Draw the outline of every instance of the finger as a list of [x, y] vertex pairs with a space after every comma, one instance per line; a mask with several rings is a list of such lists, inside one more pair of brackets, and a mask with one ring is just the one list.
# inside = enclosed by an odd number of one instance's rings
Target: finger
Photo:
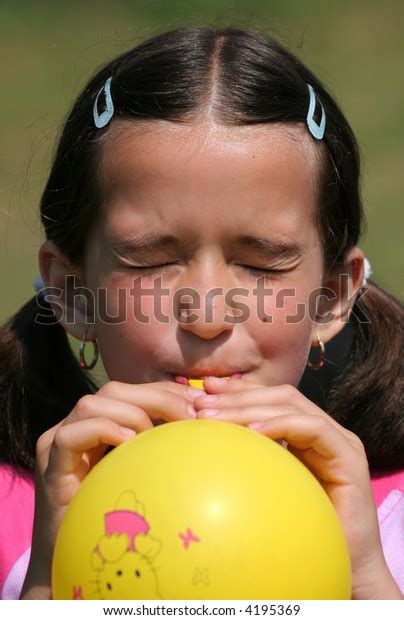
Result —
[[49, 429], [38, 438], [36, 445], [36, 462], [38, 466], [37, 469], [43, 472], [47, 465], [49, 456], [49, 452], [53, 442], [57, 430], [63, 425], [64, 419], [57, 424]]
[[143, 384], [150, 387], [151, 385], [163, 390], [173, 393], [190, 401], [192, 403], [194, 396], [193, 392], [197, 392], [201, 394], [205, 393], [203, 388], [194, 387], [187, 385], [181, 384], [174, 381], [168, 381], [164, 382], [156, 382]]
[[[284, 415], [273, 417], [252, 427], [248, 427], [273, 439], [283, 438], [290, 445], [300, 450], [313, 450], [329, 462], [334, 461], [334, 466], [338, 462], [341, 468], [349, 474], [357, 459], [357, 454], [348, 440], [341, 432], [326, 420], [316, 415]], [[347, 482], [349, 479], [340, 482]]]
[[176, 420], [187, 419], [190, 417], [189, 405], [191, 405], [195, 396], [192, 397], [188, 394], [186, 386], [178, 385], [178, 388], [182, 388], [181, 393], [179, 390], [170, 388], [164, 389], [156, 387], [159, 384], [129, 384], [112, 381], [103, 386], [97, 393], [95, 397], [104, 397], [118, 401], [123, 401], [138, 407], [145, 411], [148, 416], [153, 420], [162, 419], [168, 422]]
[[272, 404], [274, 405], [281, 404], [286, 404], [291, 400], [290, 395], [285, 393], [282, 386], [267, 387], [261, 386], [257, 386], [254, 388], [246, 389], [240, 385], [237, 390], [235, 389], [225, 392], [213, 394], [202, 394], [194, 399], [194, 405], [196, 409], [207, 407], [226, 407], [264, 405]]
[[[215, 406], [246, 406], [275, 404], [281, 404], [298, 406], [309, 413], [313, 413], [313, 407], [318, 414], [326, 414], [310, 400], [305, 397], [294, 387], [287, 384], [283, 385], [269, 386], [256, 385], [252, 388], [245, 389], [246, 382], [229, 391], [215, 394], [202, 394], [194, 400], [195, 408], [200, 408], [205, 403], [215, 403]], [[242, 383], [241, 380], [236, 383]]]
[[[195, 398], [194, 406], [198, 413], [203, 409], [226, 409], [238, 408], [259, 407], [265, 409], [265, 407], [282, 406], [286, 407], [285, 412], [291, 407], [303, 414], [312, 415], [318, 415], [326, 419], [343, 433], [348, 439], [352, 440], [352, 433], [340, 425], [329, 415], [302, 394], [295, 387], [287, 385], [270, 386], [268, 387], [259, 386], [255, 389], [243, 390], [217, 394], [211, 394], [201, 395]], [[259, 419], [263, 419], [261, 415]]]
[[137, 406], [123, 401], [94, 395], [86, 395], [79, 400], [72, 411], [62, 424], [62, 426], [84, 420], [101, 417], [109, 419], [123, 427], [128, 427], [138, 432], [146, 430], [153, 426], [151, 419], [144, 410]]
[[219, 393], [229, 393], [238, 392], [244, 390], [251, 390], [264, 387], [260, 384], [253, 383], [244, 379], [229, 379], [214, 377], [206, 377], [203, 382], [206, 392], [214, 394]]
[[264, 423], [270, 418], [278, 416], [298, 415], [299, 411], [291, 405], [287, 407], [282, 405], [277, 406], [246, 407], [214, 409], [202, 409], [197, 411], [197, 419], [213, 419], [222, 420], [245, 426], [254, 423]]
[[75, 472], [81, 461], [83, 452], [92, 449], [96, 448], [101, 445], [119, 445], [125, 441], [131, 436], [126, 429], [122, 427], [117, 423], [109, 419], [100, 417], [64, 425], [60, 427], [57, 431], [49, 453], [48, 469], [53, 476], [67, 475]]
[[[83, 407], [82, 399], [86, 399], [86, 410], [82, 417], [93, 417], [101, 414], [97, 403], [95, 410], [91, 405], [91, 400], [95, 397], [112, 397], [115, 403], [111, 410], [115, 411], [117, 402], [134, 402], [135, 407], [139, 405], [138, 396], [144, 398], [144, 388], [147, 388], [147, 399], [152, 394], [153, 402], [149, 412], [154, 419], [164, 419], [168, 421], [190, 417], [195, 417], [194, 411], [184, 408], [184, 399], [192, 404], [196, 393], [204, 393], [199, 390], [189, 393], [189, 387], [171, 382], [157, 382], [153, 385], [158, 389], [174, 394], [174, 398], [165, 398], [158, 392], [157, 400], [161, 402], [156, 404], [156, 395], [150, 389], [150, 384], [133, 385], [113, 381], [106, 384], [100, 388], [96, 394], [88, 394], [77, 402], [76, 406], [67, 417], [56, 425], [41, 435], [36, 445], [37, 461], [43, 468], [47, 466], [49, 451], [57, 429], [66, 422], [77, 419], [77, 406]], [[152, 412], [160, 412], [163, 408], [163, 414], [154, 416]]]
[[[46, 468], [49, 457], [49, 453], [55, 434], [60, 426], [76, 421], [93, 417], [104, 416], [117, 420], [116, 416], [124, 416], [119, 423], [132, 429], [132, 418], [135, 414], [139, 430], [144, 430], [152, 425], [148, 418], [170, 421], [195, 417], [194, 408], [188, 409], [186, 405], [191, 405], [195, 396], [189, 395], [186, 386], [177, 385], [176, 387], [169, 382], [155, 383], [156, 389], [150, 389], [150, 384], [133, 385], [113, 381], [106, 384], [95, 394], [89, 394], [82, 397], [67, 417], [42, 435], [37, 442], [37, 461], [42, 471]], [[100, 398], [106, 406], [105, 411], [100, 406]], [[139, 407], [142, 402], [144, 407]], [[127, 409], [128, 405], [133, 409]], [[112, 402], [107, 403], [107, 399]], [[122, 403], [123, 407], [118, 404]]]
[[[153, 427], [153, 423], [144, 411], [138, 407], [119, 401], [99, 397], [97, 398], [93, 395], [87, 395], [79, 400], [70, 414], [61, 422], [41, 436], [37, 443], [37, 461], [41, 470], [44, 471], [48, 464], [50, 451], [56, 435], [59, 430], [64, 426], [95, 418], [103, 418], [108, 419], [125, 428], [131, 429], [137, 432], [141, 432]], [[95, 455], [95, 458], [99, 452], [100, 458], [105, 450], [100, 449]]]
[[[324, 459], [319, 459], [315, 456], [310, 455], [310, 465], [328, 459], [334, 459], [342, 452], [357, 456], [356, 451], [346, 436], [328, 420], [317, 415], [310, 415], [302, 414], [293, 407], [278, 407], [256, 408], [252, 407], [248, 408], [221, 411], [215, 416], [204, 415], [204, 410], [198, 411], [197, 418], [204, 417], [226, 421], [246, 426], [263, 434], [275, 440], [283, 440], [300, 450], [313, 450]], [[348, 467], [354, 466], [355, 461], [352, 461], [352, 465], [348, 465]]]
[[[84, 405], [80, 406], [80, 400], [75, 408], [64, 422], [64, 424], [71, 424], [83, 420], [104, 417], [116, 423], [124, 428], [133, 430], [137, 433], [153, 428], [153, 423], [149, 416], [140, 408], [122, 401], [109, 399], [104, 397], [96, 397], [93, 395], [89, 398], [84, 400]], [[102, 458], [109, 446], [105, 445], [101, 445], [91, 451], [88, 458], [89, 469]], [[102, 405], [102, 409], [100, 411], [100, 405]]]
[[184, 398], [192, 402], [195, 396], [195, 393], [203, 394], [205, 392], [204, 388], [195, 386], [191, 386], [190, 384], [181, 384], [174, 381], [168, 381], [164, 382], [157, 382], [142, 384], [148, 387], [152, 386], [170, 393], [176, 394], [180, 397]]

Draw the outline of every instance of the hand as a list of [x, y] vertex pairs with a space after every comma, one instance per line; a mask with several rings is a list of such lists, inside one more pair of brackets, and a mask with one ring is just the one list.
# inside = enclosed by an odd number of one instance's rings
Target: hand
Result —
[[57, 534], [65, 511], [86, 475], [102, 457], [109, 446], [117, 446], [135, 434], [153, 427], [153, 420], [163, 419], [167, 422], [192, 417], [192, 404], [194, 397], [187, 387], [173, 382], [159, 382], [133, 385], [112, 381], [104, 385], [96, 394], [83, 396], [65, 419], [40, 436], [36, 447], [35, 512], [30, 563], [21, 596], [28, 598], [50, 598], [50, 581], [52, 557]]
[[384, 591], [397, 595], [388, 598], [401, 598], [401, 594], [389, 571], [383, 554], [376, 508], [371, 487], [368, 463], [364, 447], [358, 436], [341, 426], [326, 413], [305, 397], [292, 385], [283, 385], [270, 387], [254, 384], [245, 380], [225, 380], [221, 382], [214, 378], [207, 378], [204, 383], [207, 395], [198, 396], [194, 402], [198, 418], [207, 418], [223, 420], [249, 427], [275, 440], [282, 439], [288, 442], [287, 449], [295, 456], [315, 475], [333, 503], [343, 529], [350, 553], [352, 573], [352, 598], [387, 598], [376, 594], [380, 591], [380, 582], [384, 580]]

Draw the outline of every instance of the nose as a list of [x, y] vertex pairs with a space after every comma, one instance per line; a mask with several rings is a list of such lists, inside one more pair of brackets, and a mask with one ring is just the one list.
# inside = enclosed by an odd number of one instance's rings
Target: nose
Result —
[[199, 280], [199, 285], [195, 286], [197, 280], [193, 279], [193, 286], [189, 286], [181, 288], [182, 294], [178, 296], [178, 303], [176, 309], [176, 317], [178, 321], [180, 329], [205, 340], [211, 340], [224, 333], [228, 334], [234, 329], [234, 325], [232, 308], [226, 302], [226, 293], [228, 293], [229, 287], [227, 282], [227, 288], [224, 286], [208, 286], [213, 282], [216, 284], [224, 282], [223, 278], [218, 279], [211, 274], [211, 277], [205, 279], [205, 284]]

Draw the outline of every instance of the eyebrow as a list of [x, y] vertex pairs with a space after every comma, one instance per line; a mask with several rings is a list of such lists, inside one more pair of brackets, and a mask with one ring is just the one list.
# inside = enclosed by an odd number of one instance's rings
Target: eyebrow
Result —
[[[112, 239], [109, 243], [110, 247], [117, 253], [122, 254], [133, 252], [141, 256], [158, 251], [184, 249], [193, 245], [193, 241], [185, 243], [176, 237], [172, 235], [140, 234], [128, 238], [118, 239]], [[264, 257], [274, 258], [274, 256], [284, 258], [295, 258], [300, 256], [303, 252], [303, 248], [298, 242], [292, 241], [286, 241], [278, 237], [257, 237], [250, 235], [239, 235], [234, 242], [236, 248], [243, 250], [248, 249], [257, 251]]]

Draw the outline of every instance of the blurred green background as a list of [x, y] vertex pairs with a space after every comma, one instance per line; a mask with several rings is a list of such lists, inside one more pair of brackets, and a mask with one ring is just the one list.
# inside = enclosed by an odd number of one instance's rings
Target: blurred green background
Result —
[[64, 3], [51, 1], [0, 0], [1, 93], [0, 206], [0, 323], [12, 314], [33, 294], [32, 282], [38, 271], [37, 252], [44, 237], [38, 213], [39, 198], [47, 176], [57, 133], [74, 98], [96, 68], [119, 53], [168, 28], [196, 25], [263, 27], [276, 36], [303, 60], [326, 83], [346, 114], [360, 143], [363, 157], [363, 194], [368, 223], [367, 231], [360, 245], [371, 262], [374, 279], [404, 301], [403, 199], [404, 169], [404, 89], [403, 70], [404, 48], [404, 2], [391, 0], [381, 3], [375, 0], [340, 1], [330, 0], [170, 0], [166, 1], [124, 0]]

